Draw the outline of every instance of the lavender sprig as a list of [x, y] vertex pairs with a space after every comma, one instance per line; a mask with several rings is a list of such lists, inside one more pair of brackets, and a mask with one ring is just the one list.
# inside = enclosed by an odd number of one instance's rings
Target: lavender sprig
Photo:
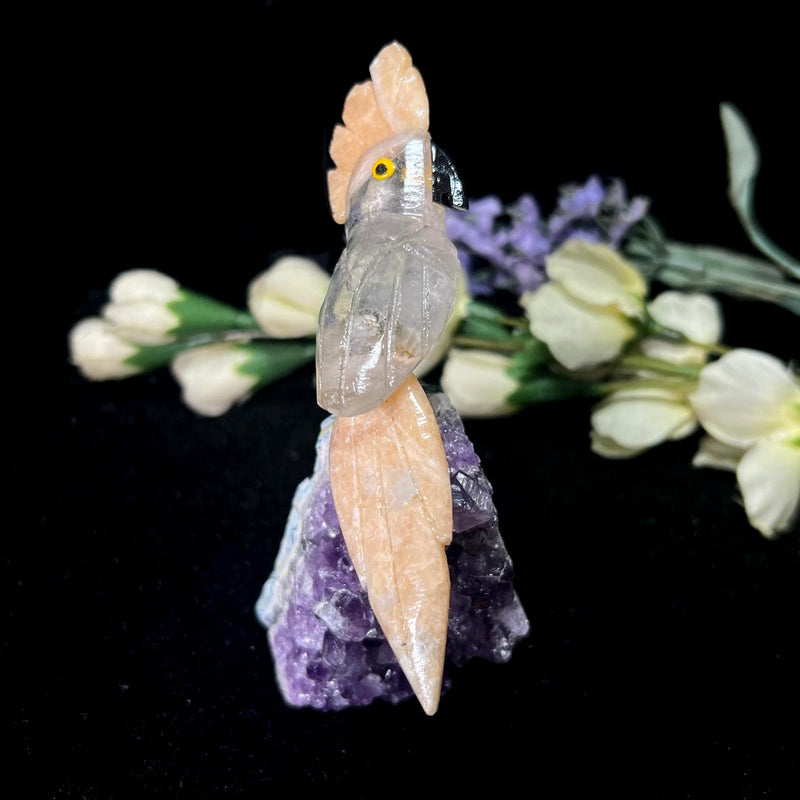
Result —
[[505, 290], [517, 295], [533, 290], [546, 279], [544, 268], [546, 256], [568, 239], [574, 237], [618, 247], [631, 226], [643, 218], [649, 208], [649, 199], [638, 196], [629, 201], [623, 182], [615, 179], [605, 185], [598, 176], [591, 176], [585, 183], [562, 186], [555, 210], [545, 219], [533, 195], [523, 194], [514, 204], [504, 205], [498, 197], [491, 195], [471, 202], [470, 212], [449, 212], [447, 220], [447, 234], [455, 243], [469, 279], [472, 296], [488, 295], [498, 290]]

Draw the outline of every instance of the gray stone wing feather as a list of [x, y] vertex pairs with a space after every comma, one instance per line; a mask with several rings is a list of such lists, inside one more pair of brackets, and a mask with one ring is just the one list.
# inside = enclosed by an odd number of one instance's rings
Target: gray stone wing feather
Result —
[[443, 331], [457, 300], [462, 269], [455, 248], [443, 231], [433, 227], [422, 227], [400, 238], [380, 237], [380, 231], [372, 230], [373, 236], [353, 242], [343, 254], [336, 268], [320, 317], [318, 344], [318, 400], [321, 406], [338, 415], [348, 416], [363, 413], [379, 404], [404, 380], [430, 351]]

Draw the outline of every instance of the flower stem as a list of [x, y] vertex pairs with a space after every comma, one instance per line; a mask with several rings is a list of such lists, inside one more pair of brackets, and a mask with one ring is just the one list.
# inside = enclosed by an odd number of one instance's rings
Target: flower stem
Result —
[[628, 239], [625, 246], [625, 254], [649, 279], [657, 279], [674, 288], [726, 293], [731, 295], [775, 303], [800, 315], [800, 285], [786, 276], [778, 266], [765, 260], [718, 247], [688, 244], [663, 238], [659, 240], [648, 236]]
[[691, 339], [679, 331], [659, 323], [648, 314], [645, 324], [645, 328], [647, 335], [656, 337], [675, 344], [687, 345], [701, 349], [708, 353], [723, 354], [729, 352], [731, 348], [719, 343], [701, 343]]
[[595, 391], [599, 394], [610, 394], [617, 391], [633, 389], [663, 389], [684, 394], [688, 394], [695, 386], [695, 381], [676, 381], [652, 379], [641, 379], [637, 379], [613, 381], [603, 384], [597, 384]]
[[622, 366], [662, 373], [668, 375], [675, 375], [692, 379], [697, 379], [703, 366], [681, 365], [672, 363], [640, 355], [626, 355], [619, 362]]
[[723, 355], [731, 351], [733, 348], [720, 343], [714, 344], [706, 344], [697, 342], [687, 338], [685, 341], [686, 344], [703, 350], [710, 354]]
[[459, 336], [455, 336], [452, 341], [453, 345], [467, 347], [504, 352], [519, 352], [523, 351], [525, 346], [523, 342], [511, 340], [493, 340], [475, 337]]
[[509, 316], [505, 314], [498, 308], [492, 304], [476, 300], [470, 300], [467, 305], [467, 313], [469, 317], [473, 317], [504, 325], [508, 327], [522, 329], [526, 329], [530, 326], [524, 318]]
[[498, 320], [509, 327], [525, 330], [529, 328], [529, 323], [522, 318], [503, 315]]

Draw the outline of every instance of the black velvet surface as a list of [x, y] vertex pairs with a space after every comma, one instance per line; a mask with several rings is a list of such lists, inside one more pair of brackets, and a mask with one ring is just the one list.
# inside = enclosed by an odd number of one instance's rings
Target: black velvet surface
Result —
[[[651, 196], [653, 212], [674, 239], [752, 251], [726, 199], [726, 169], [717, 103], [731, 99], [749, 119], [764, 152], [756, 206], [772, 237], [797, 255], [797, 136], [789, 115], [797, 93], [784, 20], [755, 17], [706, 23], [649, 8], [621, 15], [530, 7], [525, 20], [518, 5], [315, 4], [280, 2], [187, 6], [70, 6], [47, 12], [29, 51], [43, 69], [21, 115], [35, 177], [27, 186], [35, 203], [32, 269], [20, 271], [24, 290], [2, 302], [25, 332], [21, 372], [6, 372], [7, 475], [3, 481], [3, 662], [7, 781], [23, 786], [10, 796], [38, 798], [253, 797], [347, 788], [357, 797], [391, 796], [420, 779], [467, 797], [485, 785], [499, 798], [521, 786], [534, 797], [787, 798], [798, 794], [798, 608], [800, 545], [797, 531], [771, 543], [748, 526], [730, 474], [690, 467], [698, 436], [660, 447], [630, 462], [608, 462], [589, 452], [587, 403], [542, 406], [503, 420], [466, 421], [489, 477], [532, 631], [507, 666], [473, 662], [457, 672], [436, 716], [428, 719], [414, 702], [327, 714], [285, 707], [275, 684], [269, 650], [252, 608], [274, 561], [295, 486], [312, 469], [314, 440], [323, 412], [315, 405], [310, 367], [270, 387], [219, 419], [199, 418], [186, 408], [168, 371], [120, 382], [88, 383], [67, 363], [66, 332], [79, 318], [98, 311], [112, 276], [133, 266], [161, 269], [189, 287], [242, 306], [247, 282], [281, 252], [307, 253], [333, 267], [343, 235], [327, 214], [324, 176], [327, 143], [350, 84], [365, 79], [370, 58], [392, 37], [406, 43], [427, 82], [434, 137], [453, 159], [472, 198], [495, 192], [508, 202], [529, 190], [549, 212], [560, 184], [597, 174], [624, 178], [631, 192]], [[788, 360], [798, 357], [797, 316], [766, 305], [725, 298], [726, 343], [764, 349]]]

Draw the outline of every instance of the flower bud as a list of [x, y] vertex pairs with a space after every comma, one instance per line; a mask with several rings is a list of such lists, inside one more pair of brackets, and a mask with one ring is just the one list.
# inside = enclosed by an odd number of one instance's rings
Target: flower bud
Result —
[[[713, 345], [718, 343], [722, 334], [723, 321], [718, 302], [710, 295], [699, 293], [687, 293], [676, 291], [663, 291], [648, 304], [648, 311], [652, 319], [660, 326], [683, 335], [689, 340], [700, 345]], [[707, 351], [703, 348], [695, 345], [670, 342], [657, 337], [647, 336], [638, 344], [642, 352], [649, 357], [677, 364], [704, 364], [707, 359]]]
[[191, 349], [181, 353], [172, 361], [171, 372], [181, 387], [184, 403], [199, 414], [213, 417], [222, 415], [236, 403], [245, 401], [258, 382], [257, 376], [243, 373], [241, 369], [250, 358], [246, 349], [237, 343], [220, 343]]
[[229, 342], [195, 347], [179, 354], [172, 362], [172, 373], [182, 388], [184, 402], [199, 414], [207, 416], [218, 416], [225, 413], [236, 403], [245, 401], [255, 388], [271, 383], [312, 361], [315, 355], [315, 342], [270, 342]]
[[166, 305], [178, 297], [179, 289], [178, 283], [171, 277], [155, 270], [145, 269], [135, 269], [120, 273], [112, 282], [109, 288], [109, 295], [112, 302], [117, 304], [144, 301]]
[[514, 413], [518, 409], [506, 402], [506, 398], [519, 388], [519, 384], [507, 373], [512, 363], [509, 357], [488, 351], [473, 349], [461, 349], [455, 348], [450, 351], [442, 372], [441, 384], [457, 411], [464, 417], [491, 417], [502, 416]]
[[180, 324], [179, 316], [168, 305], [180, 298], [180, 287], [173, 278], [154, 270], [138, 269], [120, 273], [111, 284], [109, 291], [111, 302], [103, 308], [103, 317], [114, 325], [119, 335], [132, 342], [151, 345], [165, 344], [175, 340], [174, 331]]
[[238, 331], [254, 331], [258, 326], [250, 314], [229, 305], [181, 287], [174, 279], [158, 271], [141, 269], [121, 273], [112, 283], [109, 290], [111, 302], [104, 307], [103, 316], [115, 326], [120, 336], [134, 343], [154, 346], [165, 345], [197, 335]]
[[82, 320], [73, 327], [69, 334], [70, 361], [79, 368], [84, 377], [91, 380], [100, 380], [124, 378], [140, 372], [140, 368], [126, 361], [137, 354], [138, 347], [120, 338], [112, 325], [98, 317], [90, 317]]
[[262, 329], [271, 336], [278, 338], [313, 336], [316, 332], [319, 310], [326, 295], [330, 275], [311, 259], [297, 256], [286, 256], [279, 259], [250, 283], [248, 290], [248, 307]]
[[630, 458], [665, 441], [681, 439], [693, 433], [697, 427], [695, 415], [686, 401], [685, 393], [667, 389], [642, 387], [622, 390], [613, 393], [594, 408], [591, 417], [591, 447], [596, 454], [609, 458]]

